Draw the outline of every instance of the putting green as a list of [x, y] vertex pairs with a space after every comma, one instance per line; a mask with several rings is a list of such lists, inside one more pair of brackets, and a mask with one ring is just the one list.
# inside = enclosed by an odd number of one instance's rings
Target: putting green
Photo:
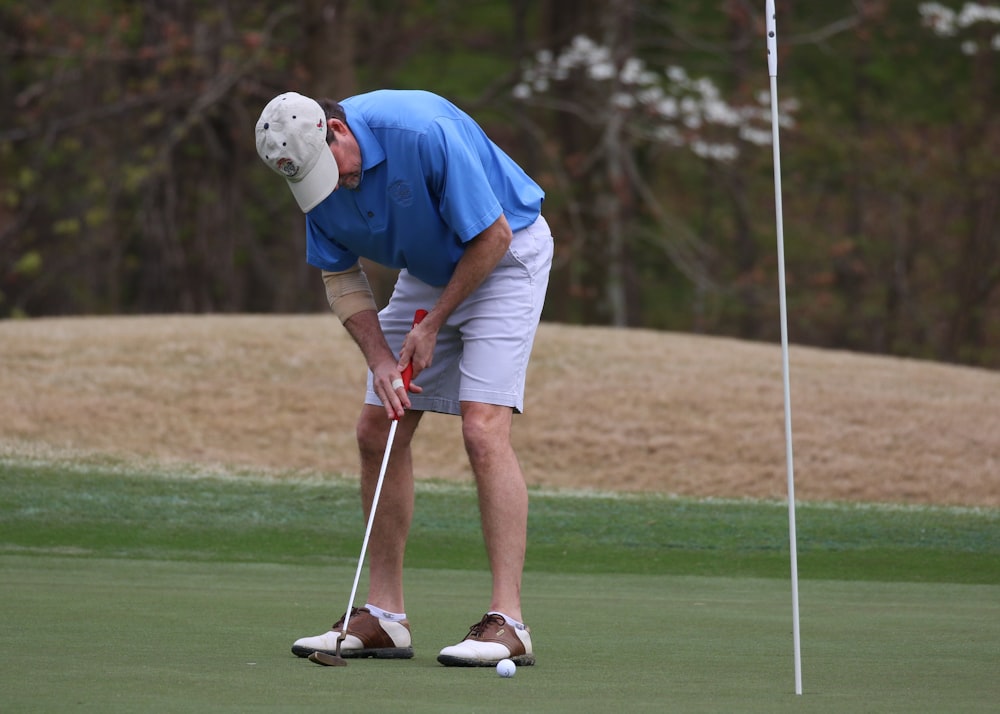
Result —
[[789, 584], [779, 579], [646, 575], [527, 573], [525, 580], [525, 611], [534, 634], [539, 665], [520, 669], [513, 679], [501, 679], [490, 669], [448, 669], [435, 663], [437, 649], [458, 639], [481, 613], [489, 582], [481, 572], [419, 569], [408, 571], [408, 610], [414, 629], [416, 657], [409, 661], [352, 661], [347, 668], [322, 668], [289, 654], [291, 640], [327, 627], [345, 605], [354, 567], [100, 558], [9, 552], [0, 556], [0, 598], [4, 611], [0, 700], [4, 711], [187, 712], [330, 711], [481, 712], [640, 712], [889, 712], [994, 711], [1000, 698], [998, 643], [1000, 639], [1000, 585], [809, 580], [801, 583], [804, 696], [794, 695]]

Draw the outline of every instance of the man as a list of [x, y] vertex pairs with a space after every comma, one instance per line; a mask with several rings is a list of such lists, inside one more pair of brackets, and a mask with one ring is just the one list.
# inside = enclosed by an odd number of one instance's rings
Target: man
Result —
[[[384, 90], [323, 104], [293, 92], [279, 95], [266, 106], [255, 129], [260, 157], [286, 180], [306, 218], [307, 262], [321, 269], [330, 305], [364, 354], [369, 370], [366, 400], [357, 425], [363, 508], [368, 517], [392, 418], [400, 419], [370, 541], [370, 576], [366, 607], [352, 611], [340, 653], [344, 657], [409, 658], [413, 653], [402, 584], [404, 550], [413, 513], [414, 484], [410, 444], [424, 411], [461, 415], [464, 442], [477, 486], [483, 534], [492, 575], [492, 594], [487, 612], [458, 644], [442, 648], [437, 661], [451, 666], [490, 666], [507, 657], [524, 666], [535, 663], [529, 631], [523, 622], [520, 592], [525, 553], [528, 500], [524, 477], [511, 443], [512, 414], [522, 411], [526, 369], [547, 286], [553, 247], [551, 233], [540, 213], [544, 192], [483, 131], [471, 117], [446, 100], [429, 92]], [[388, 305], [379, 313], [359, 261], [361, 257], [401, 270]], [[343, 617], [326, 634], [296, 640], [291, 651], [305, 658], [314, 651], [335, 652]], [[400, 375], [411, 364], [414, 382], [407, 393]], [[412, 325], [416, 309], [429, 310], [422, 322]]]

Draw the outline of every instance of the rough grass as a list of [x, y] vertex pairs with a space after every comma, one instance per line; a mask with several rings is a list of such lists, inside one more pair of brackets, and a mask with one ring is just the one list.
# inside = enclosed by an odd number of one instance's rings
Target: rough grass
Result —
[[[0, 322], [0, 453], [10, 456], [105, 457], [160, 463], [218, 464], [260, 472], [355, 474], [354, 422], [363, 396], [364, 364], [356, 347], [331, 315], [309, 316], [230, 316], [50, 319]], [[692, 496], [783, 498], [786, 476], [780, 347], [773, 345], [671, 333], [542, 324], [529, 374], [526, 414], [516, 420], [515, 442], [530, 485], [665, 493]], [[1000, 507], [1000, 372], [792, 346], [790, 359], [797, 499], [940, 504]], [[428, 414], [414, 449], [418, 478], [469, 479], [456, 419]]]
[[[364, 528], [356, 479], [200, 475], [182, 468], [169, 473], [75, 464], [0, 460], [0, 554], [68, 555], [163, 560], [297, 563], [307, 565], [355, 562]], [[676, 498], [655, 494], [612, 494], [533, 490], [529, 516], [527, 572], [659, 574], [787, 579], [789, 575], [788, 524], [784, 503], [769, 501]], [[1000, 510], [933, 506], [881, 506], [806, 502], [798, 508], [799, 571], [803, 580], [865, 580], [1000, 584]], [[474, 489], [464, 484], [422, 481], [417, 489], [415, 514], [407, 549], [407, 568], [487, 570]]]

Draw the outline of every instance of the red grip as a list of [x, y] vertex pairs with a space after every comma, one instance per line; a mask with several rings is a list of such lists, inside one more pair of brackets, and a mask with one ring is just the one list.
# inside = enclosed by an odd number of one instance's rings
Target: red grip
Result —
[[[408, 392], [412, 378], [412, 360], [404, 369], [401, 376], [404, 384], [404, 390]], [[428, 311], [423, 309], [418, 309], [415, 313], [412, 325], [414, 326], [420, 323], [428, 313]]]

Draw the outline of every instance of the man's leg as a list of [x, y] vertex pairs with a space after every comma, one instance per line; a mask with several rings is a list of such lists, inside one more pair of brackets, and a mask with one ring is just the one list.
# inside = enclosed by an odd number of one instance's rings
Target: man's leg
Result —
[[521, 581], [525, 555], [528, 506], [527, 487], [510, 440], [513, 408], [468, 401], [462, 401], [463, 437], [477, 482], [482, 528], [493, 579], [490, 609], [480, 622], [473, 625], [463, 641], [440, 650], [438, 662], [450, 666], [495, 666], [500, 659], [511, 658], [518, 666], [535, 664], [529, 629], [522, 621], [520, 597]]
[[[404, 550], [413, 513], [413, 480], [410, 443], [422, 412], [407, 412], [398, 425], [369, 541], [368, 554], [370, 573], [369, 593], [366, 602], [372, 609], [354, 613], [350, 618], [343, 646], [339, 645], [341, 629], [344, 623], [344, 610], [340, 610], [341, 617], [325, 634], [295, 640], [291, 651], [299, 657], [307, 657], [315, 651], [336, 652], [346, 657], [409, 658], [413, 656], [409, 626], [405, 618], [402, 576]], [[357, 425], [357, 434], [362, 467], [361, 490], [365, 525], [368, 520], [386, 446], [390, 424], [382, 407], [365, 405]]]
[[492, 573], [492, 595], [490, 610], [502, 612], [518, 621], [522, 620], [520, 595], [522, 574], [525, 559], [528, 506], [528, 496], [525, 480], [511, 442], [512, 408], [473, 402], [462, 402], [463, 439], [476, 479], [483, 535]]
[[[411, 410], [400, 420], [383, 484], [369, 543], [369, 588], [367, 602], [390, 612], [405, 613], [403, 590], [403, 563], [406, 543], [413, 515], [414, 501], [414, 485], [410, 442], [423, 413]], [[369, 517], [391, 423], [387, 418], [383, 407], [366, 405], [357, 424], [357, 437], [361, 461], [361, 493], [365, 524]]]

